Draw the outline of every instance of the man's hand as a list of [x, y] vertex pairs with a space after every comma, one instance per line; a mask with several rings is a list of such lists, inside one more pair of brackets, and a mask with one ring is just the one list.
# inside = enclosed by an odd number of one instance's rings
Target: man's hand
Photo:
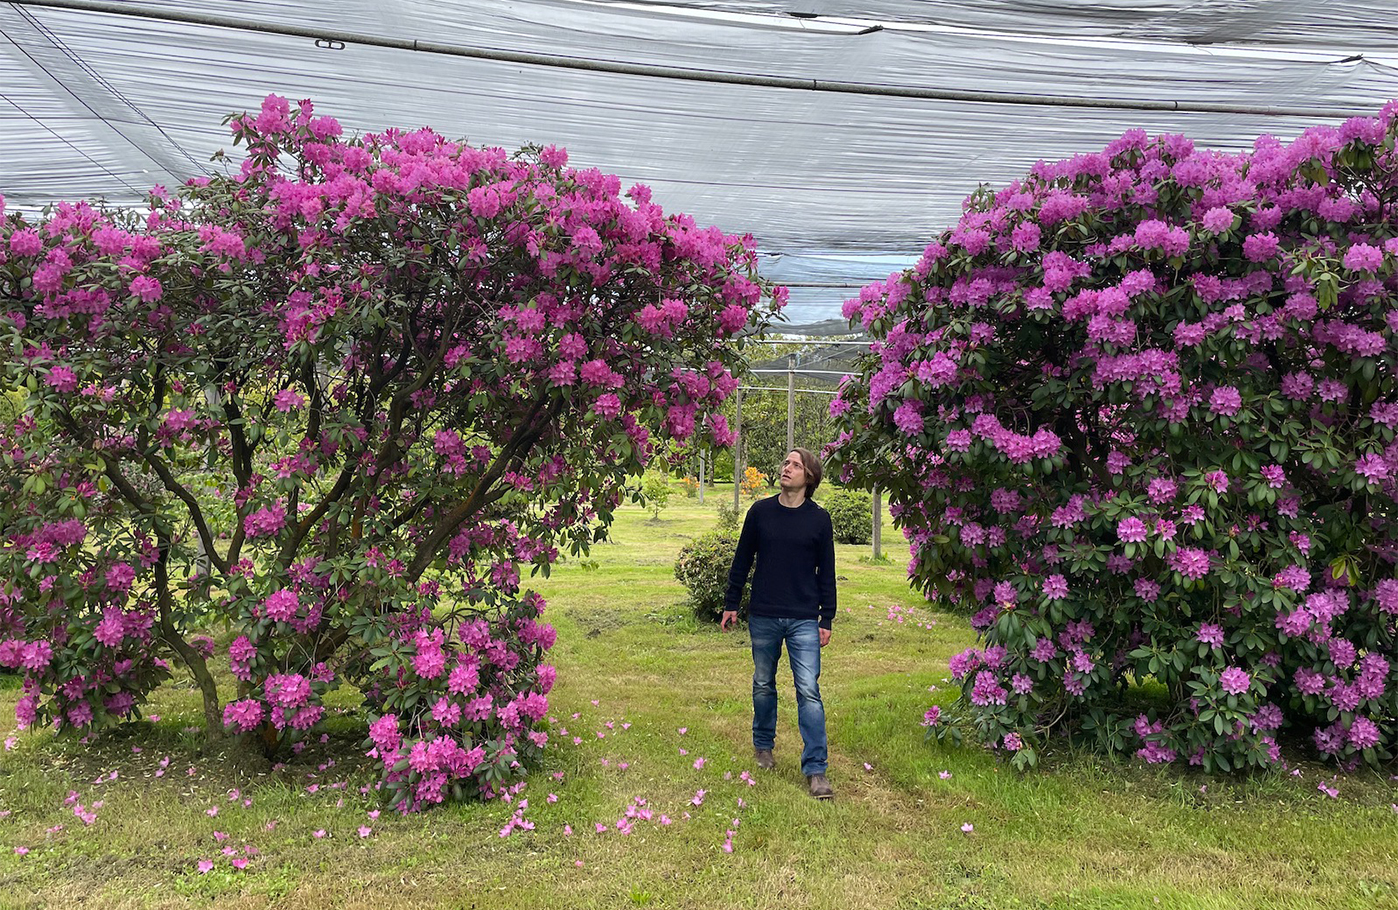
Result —
[[726, 610], [722, 612], [720, 623], [721, 630], [726, 631], [732, 626], [736, 625], [737, 621], [737, 611], [730, 610]]
[[821, 628], [819, 630], [819, 639], [820, 647], [825, 647], [830, 642], [832, 633], [831, 629]]

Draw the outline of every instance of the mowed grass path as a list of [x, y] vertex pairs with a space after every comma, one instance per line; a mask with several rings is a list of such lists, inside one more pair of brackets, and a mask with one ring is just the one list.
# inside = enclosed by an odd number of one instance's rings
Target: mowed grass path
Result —
[[[977, 746], [955, 748], [927, 741], [917, 721], [931, 703], [951, 704], [946, 659], [974, 641], [963, 618], [927, 611], [905, 584], [906, 548], [890, 526], [884, 532], [893, 562], [872, 564], [866, 547], [838, 547], [841, 607], [821, 677], [831, 739], [832, 804], [805, 796], [789, 673], [783, 661], [777, 771], [760, 774], [750, 761], [750, 660], [745, 632], [722, 633], [693, 621], [671, 569], [680, 546], [714, 524], [720, 493], [701, 505], [676, 493], [658, 523], [636, 506], [621, 509], [610, 542], [595, 547], [590, 561], [564, 560], [547, 580], [536, 579], [558, 632], [551, 749], [515, 802], [449, 807], [406, 818], [377, 808], [352, 692], [338, 693], [327, 735], [273, 773], [247, 776], [199, 752], [197, 699], [188, 685], [166, 685], [150, 708], [160, 718], [83, 745], [34, 732], [17, 735], [0, 763], [0, 907], [366, 907], [1007, 908], [1398, 908], [1398, 790], [1387, 774], [1340, 775], [1318, 765], [1252, 779], [1210, 780], [1176, 769], [1151, 769], [1059, 752], [1039, 771], [1020, 776]], [[9, 719], [18, 691], [0, 691], [0, 715]], [[535, 826], [500, 835], [515, 816]]]

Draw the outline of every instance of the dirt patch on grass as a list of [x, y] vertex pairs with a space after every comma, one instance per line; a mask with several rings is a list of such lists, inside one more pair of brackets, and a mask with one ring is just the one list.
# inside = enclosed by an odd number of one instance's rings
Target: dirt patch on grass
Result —
[[638, 618], [634, 611], [624, 611], [619, 609], [602, 607], [604, 608], [583, 608], [569, 611], [569, 617], [579, 628], [586, 637], [593, 638], [608, 632], [614, 631], [637, 622]]

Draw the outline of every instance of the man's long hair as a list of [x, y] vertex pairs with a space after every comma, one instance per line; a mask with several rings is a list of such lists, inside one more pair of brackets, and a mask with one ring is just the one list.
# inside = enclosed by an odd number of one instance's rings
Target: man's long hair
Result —
[[823, 477], [823, 468], [821, 459], [808, 449], [798, 447], [791, 450], [800, 456], [807, 477], [806, 490], [805, 494], [808, 499], [812, 498]]

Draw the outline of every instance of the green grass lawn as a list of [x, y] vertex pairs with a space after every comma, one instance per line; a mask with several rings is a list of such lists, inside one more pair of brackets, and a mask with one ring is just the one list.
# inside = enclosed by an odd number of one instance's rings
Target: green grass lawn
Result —
[[[1398, 908], [1398, 789], [1387, 774], [1340, 775], [1318, 765], [1250, 779], [1211, 780], [1177, 769], [1153, 769], [1071, 754], [1050, 754], [1042, 770], [1021, 776], [978, 747], [954, 748], [925, 740], [919, 721], [927, 706], [953, 701], [946, 659], [974, 641], [964, 618], [927, 611], [905, 585], [906, 548], [890, 523], [883, 533], [893, 561], [872, 563], [867, 547], [837, 547], [841, 607], [821, 678], [831, 741], [832, 804], [805, 796], [789, 674], [782, 680], [777, 771], [761, 774], [750, 761], [750, 659], [745, 632], [723, 633], [694, 621], [671, 569], [680, 546], [712, 525], [726, 494], [711, 495], [704, 507], [675, 493], [659, 522], [634, 505], [620, 511], [609, 543], [596, 546], [589, 561], [562, 561], [547, 580], [536, 579], [558, 631], [550, 748], [521, 796], [531, 829], [500, 836], [521, 802], [449, 807], [406, 818], [378, 808], [351, 692], [340, 693], [325, 735], [282, 768], [248, 777], [199, 754], [199, 704], [192, 687], [171, 684], [158, 691], [149, 711], [158, 717], [85, 746], [36, 732], [14, 735], [0, 762], [0, 907], [356, 907], [1033, 908]], [[10, 718], [18, 692], [0, 690], [0, 716]], [[1337, 799], [1316, 789], [1333, 781]]]

